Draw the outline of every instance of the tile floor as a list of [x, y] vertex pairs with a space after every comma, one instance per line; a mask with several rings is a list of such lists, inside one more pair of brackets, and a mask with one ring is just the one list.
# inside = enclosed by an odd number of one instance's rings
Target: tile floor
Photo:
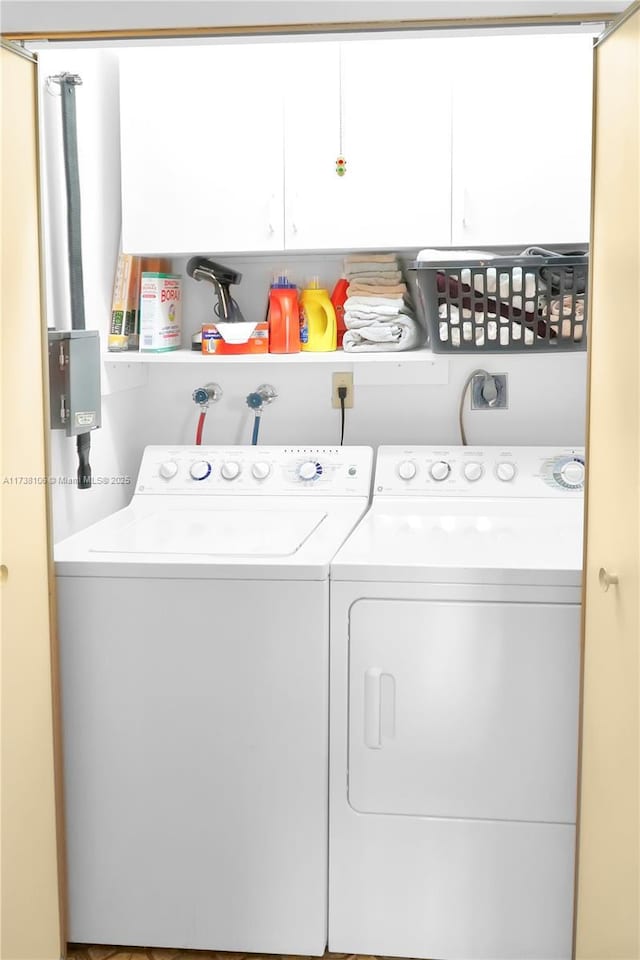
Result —
[[[67, 960], [307, 960], [307, 958], [293, 957], [284, 957], [279, 955], [230, 953], [209, 951], [156, 948], [130, 948], [119, 946], [103, 946], [80, 944], [72, 944], [68, 948]], [[351, 955], [335, 953], [325, 953], [325, 960], [387, 960], [387, 958], [380, 958], [361, 955]]]

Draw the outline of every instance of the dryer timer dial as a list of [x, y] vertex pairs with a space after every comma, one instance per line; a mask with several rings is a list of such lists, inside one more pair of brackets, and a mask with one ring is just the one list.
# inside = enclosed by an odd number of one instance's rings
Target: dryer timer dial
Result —
[[568, 487], [577, 488], [583, 485], [585, 474], [585, 467], [581, 460], [574, 459], [567, 462], [561, 467], [560, 474], [562, 480]]

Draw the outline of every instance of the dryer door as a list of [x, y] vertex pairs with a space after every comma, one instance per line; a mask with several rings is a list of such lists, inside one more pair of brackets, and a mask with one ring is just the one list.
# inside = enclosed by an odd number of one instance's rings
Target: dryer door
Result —
[[579, 605], [557, 604], [444, 602], [363, 599], [352, 605], [350, 618], [349, 803], [358, 812], [457, 818], [472, 818], [575, 823], [579, 677]]

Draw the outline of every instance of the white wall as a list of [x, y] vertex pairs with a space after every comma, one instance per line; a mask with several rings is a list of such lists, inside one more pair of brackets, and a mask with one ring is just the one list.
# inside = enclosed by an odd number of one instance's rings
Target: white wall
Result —
[[[347, 411], [345, 443], [355, 444], [406, 443], [459, 443], [458, 406], [461, 388], [468, 374], [480, 364], [491, 372], [508, 374], [509, 410], [481, 412], [465, 410], [465, 427], [470, 444], [582, 444], [584, 440], [585, 398], [585, 354], [569, 354], [545, 358], [512, 355], [494, 358], [456, 357], [449, 360], [448, 383], [439, 385], [356, 385], [354, 409]], [[266, 444], [337, 444], [340, 436], [340, 414], [330, 406], [332, 365], [324, 362], [314, 368], [307, 365], [226, 365], [223, 360], [203, 366], [167, 368], [163, 363], [150, 366], [146, 407], [137, 426], [140, 453], [144, 443], [193, 443], [198, 413], [190, 397], [194, 388], [211, 380], [220, 383], [225, 394], [220, 402], [210, 408], [203, 440], [207, 443], [250, 443], [252, 420], [245, 402], [246, 395], [264, 381], [273, 384], [280, 397], [264, 411], [259, 439]], [[336, 369], [344, 369], [344, 365], [337, 362]]]
[[[335, 363], [240, 363], [209, 359], [197, 364], [175, 365], [165, 362], [126, 366], [107, 363], [103, 370], [103, 427], [92, 434], [92, 468], [95, 477], [105, 477], [110, 481], [83, 492], [62, 484], [53, 487], [54, 534], [57, 540], [125, 505], [134, 485], [118, 482], [122, 476], [134, 479], [145, 443], [192, 443], [198, 413], [190, 396], [195, 387], [211, 380], [219, 382], [225, 392], [222, 401], [211, 408], [205, 431], [205, 443], [250, 442], [251, 418], [244, 397], [264, 381], [274, 384], [280, 398], [264, 412], [260, 440], [265, 443], [333, 444], [339, 441], [339, 412], [330, 407], [331, 370], [352, 364], [357, 373], [364, 361], [335, 356]], [[469, 372], [478, 365], [509, 376], [509, 407], [507, 411], [466, 412], [468, 441], [480, 444], [582, 444], [584, 436], [586, 357], [584, 353], [547, 356], [451, 357], [439, 384], [356, 384], [355, 406], [347, 415], [345, 443], [458, 443], [457, 411], [461, 387]], [[47, 302], [50, 323], [61, 329], [69, 326], [64, 179], [61, 169], [60, 100], [46, 92], [45, 77], [63, 70], [80, 73], [84, 84], [77, 90], [87, 327], [100, 329], [105, 346], [110, 317], [111, 293], [119, 239], [119, 146], [117, 52], [103, 49], [41, 51], [40, 58], [43, 171], [43, 202], [47, 268]], [[330, 288], [341, 273], [342, 254], [227, 257], [218, 251], [215, 258], [243, 272], [242, 284], [232, 290], [248, 320], [264, 318], [268, 286], [272, 273], [286, 267], [291, 278], [302, 284], [316, 273]], [[184, 339], [187, 344], [192, 333], [212, 314], [213, 287], [186, 277], [185, 260], [173, 262], [184, 277]], [[52, 476], [76, 477], [75, 441], [56, 431], [52, 440]], [[384, 369], [369, 360], [368, 371], [377, 371]], [[409, 260], [413, 251], [402, 251]]]

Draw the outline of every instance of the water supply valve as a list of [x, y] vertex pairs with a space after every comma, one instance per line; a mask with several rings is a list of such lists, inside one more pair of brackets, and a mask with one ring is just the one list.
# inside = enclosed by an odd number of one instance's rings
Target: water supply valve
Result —
[[276, 399], [278, 395], [275, 389], [270, 384], [262, 384], [253, 392], [248, 394], [246, 398], [246, 402], [250, 409], [259, 414], [262, 410], [263, 406], [271, 403]]
[[221, 399], [223, 392], [219, 384], [215, 383], [209, 383], [194, 390], [192, 394], [192, 399], [203, 411], [207, 409], [210, 404], [218, 401]]

